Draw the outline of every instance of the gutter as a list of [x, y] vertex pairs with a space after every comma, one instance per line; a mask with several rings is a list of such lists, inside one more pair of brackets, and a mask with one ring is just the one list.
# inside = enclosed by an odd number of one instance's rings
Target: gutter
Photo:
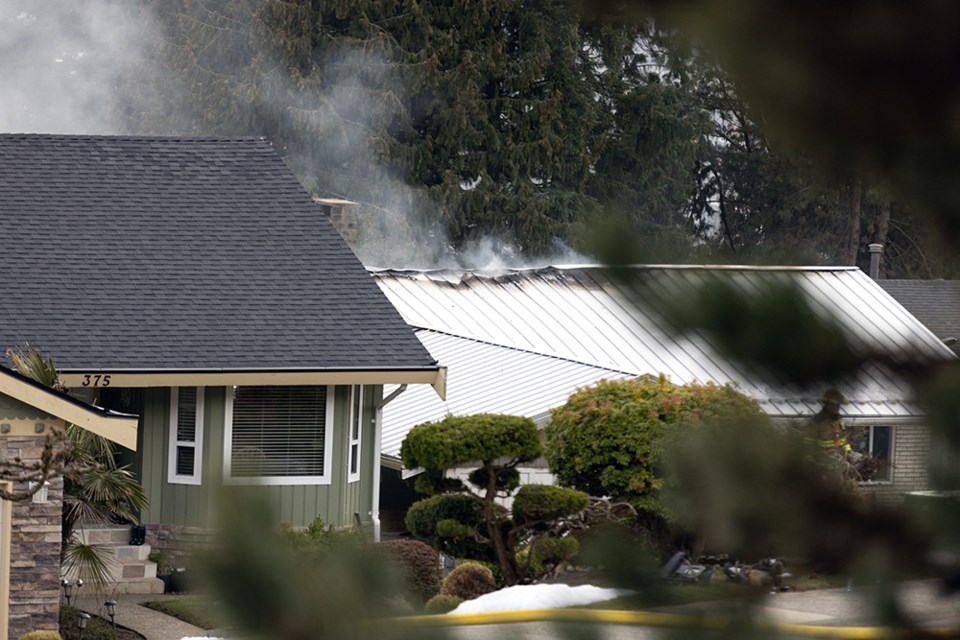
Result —
[[379, 543], [381, 539], [381, 524], [379, 510], [381, 471], [382, 423], [382, 415], [384, 407], [407, 389], [407, 384], [403, 383], [375, 406], [374, 458], [371, 519], [373, 524], [374, 536], [374, 542]]

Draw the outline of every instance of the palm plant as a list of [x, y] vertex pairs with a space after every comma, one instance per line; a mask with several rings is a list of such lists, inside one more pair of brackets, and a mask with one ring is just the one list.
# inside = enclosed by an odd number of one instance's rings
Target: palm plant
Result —
[[[64, 467], [64, 492], [62, 518], [62, 544], [61, 561], [64, 572], [81, 574], [99, 585], [109, 581], [109, 565], [106, 550], [100, 545], [89, 544], [74, 535], [75, 530], [87, 523], [100, 524], [123, 521], [139, 524], [138, 512], [149, 505], [144, 489], [127, 468], [117, 466], [112, 445], [107, 439], [68, 423], [66, 433], [70, 446], [67, 463]], [[34, 347], [27, 345], [23, 348], [7, 350], [7, 355], [16, 370], [22, 374], [40, 383], [60, 391], [66, 391], [51, 357], [43, 357]]]

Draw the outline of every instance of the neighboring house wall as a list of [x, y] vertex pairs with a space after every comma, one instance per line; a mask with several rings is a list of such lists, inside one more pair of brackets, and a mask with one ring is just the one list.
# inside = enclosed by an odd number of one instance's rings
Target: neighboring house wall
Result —
[[893, 482], [866, 483], [862, 485], [866, 493], [876, 496], [876, 501], [887, 504], [901, 504], [905, 492], [930, 489], [929, 464], [931, 452], [931, 440], [929, 426], [917, 424], [902, 424], [894, 427], [893, 452]]
[[[171, 483], [169, 477], [171, 413], [171, 390], [167, 388], [147, 388], [144, 398], [142, 435], [140, 475], [150, 501], [150, 508], [141, 516], [144, 523], [163, 526], [175, 536], [176, 528], [215, 528], [217, 494], [224, 479], [226, 400], [227, 389], [222, 387], [206, 387], [203, 393], [202, 441], [198, 461], [201, 467], [200, 484]], [[382, 391], [380, 386], [363, 386], [363, 410], [360, 422], [360, 466], [356, 481], [348, 480], [351, 439], [349, 426], [351, 386], [335, 386], [328, 389], [328, 401], [333, 403], [330, 445], [328, 484], [274, 484], [256, 487], [274, 506], [276, 519], [304, 527], [319, 517], [326, 523], [338, 526], [350, 526], [358, 520], [364, 525], [371, 522], [373, 476], [374, 406]]]
[[[8, 612], [0, 612], [0, 617], [8, 613], [8, 637], [15, 638], [31, 630], [57, 630], [59, 626], [59, 590], [63, 481], [61, 476], [50, 477], [46, 503], [37, 503], [29, 499], [11, 503], [3, 501], [3, 526], [0, 539], [3, 561], [9, 564], [1, 568], [7, 575], [0, 576], [0, 584], [9, 579]], [[27, 463], [40, 461], [47, 433], [51, 428], [64, 429], [64, 423], [0, 393], [0, 459], [7, 460], [18, 458]], [[23, 491], [28, 488], [14, 483], [11, 488], [15, 491]], [[43, 424], [44, 433], [36, 433], [37, 424]]]

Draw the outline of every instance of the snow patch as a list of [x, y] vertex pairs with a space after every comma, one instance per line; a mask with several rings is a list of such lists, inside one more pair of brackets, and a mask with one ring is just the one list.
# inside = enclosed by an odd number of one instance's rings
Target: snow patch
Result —
[[450, 612], [452, 614], [518, 610], [551, 609], [592, 604], [631, 594], [629, 590], [602, 588], [591, 585], [572, 586], [563, 584], [538, 584], [536, 585], [523, 585], [505, 588], [462, 603]]

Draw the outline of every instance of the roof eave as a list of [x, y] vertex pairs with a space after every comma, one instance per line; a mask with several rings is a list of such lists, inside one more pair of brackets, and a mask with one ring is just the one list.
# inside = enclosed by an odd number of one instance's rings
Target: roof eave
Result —
[[126, 369], [62, 370], [60, 376], [63, 383], [69, 387], [85, 387], [102, 388], [106, 387], [129, 388], [195, 386], [270, 386], [315, 385], [430, 384], [443, 400], [446, 395], [446, 368], [438, 365], [418, 368], [389, 368], [367, 369], [356, 368], [324, 369], [186, 369], [170, 370]]
[[80, 427], [105, 438], [132, 451], [137, 451], [137, 433], [139, 418], [132, 415], [117, 413], [84, 403], [3, 368], [0, 377], [0, 392], [62, 420]]

